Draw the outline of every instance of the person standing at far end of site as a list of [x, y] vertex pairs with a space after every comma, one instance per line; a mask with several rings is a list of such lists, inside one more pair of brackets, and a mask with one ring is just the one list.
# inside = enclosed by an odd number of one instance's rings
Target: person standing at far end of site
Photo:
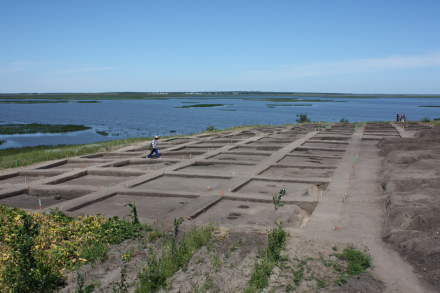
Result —
[[397, 122], [398, 124], [399, 120], [399, 113], [397, 113], [396, 123]]
[[157, 149], [157, 140], [161, 138], [160, 137], [156, 135], [152, 142], [150, 143], [149, 150], [151, 150], [151, 152], [147, 157], [147, 159], [151, 159], [150, 158], [154, 152], [155, 152], [155, 153], [157, 157], [157, 159], [161, 159], [159, 153]]

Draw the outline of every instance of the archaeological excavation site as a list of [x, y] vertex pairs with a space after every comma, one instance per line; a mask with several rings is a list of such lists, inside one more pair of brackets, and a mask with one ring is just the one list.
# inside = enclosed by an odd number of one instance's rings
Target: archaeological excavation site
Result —
[[[135, 144], [119, 149], [63, 159], [0, 172], [0, 204], [38, 213], [49, 213], [55, 209], [74, 219], [98, 214], [108, 218], [127, 218], [130, 213], [129, 203], [135, 203], [137, 219], [152, 228], [140, 237], [109, 246], [106, 257], [96, 262], [86, 262], [76, 270], [64, 271], [65, 281], [56, 289], [61, 292], [78, 292], [78, 274], [98, 292], [440, 292], [440, 287], [440, 179], [440, 127], [413, 123], [372, 123], [368, 122], [252, 127], [235, 131], [202, 133], [198, 135], [173, 137], [157, 141], [160, 159], [154, 155], [148, 159], [150, 141]], [[195, 228], [212, 226], [212, 238], [206, 242], [158, 286], [145, 288], [140, 280], [154, 270], [151, 259], [164, 257], [163, 246], [169, 233], [174, 233], [178, 242]], [[262, 249], [270, 247], [275, 231], [287, 233], [278, 257], [271, 260], [270, 270], [262, 274], [268, 278], [261, 284], [256, 281], [259, 265], [263, 266]], [[362, 264], [351, 258], [352, 253], [365, 259]], [[122, 291], [121, 282], [128, 287]]]

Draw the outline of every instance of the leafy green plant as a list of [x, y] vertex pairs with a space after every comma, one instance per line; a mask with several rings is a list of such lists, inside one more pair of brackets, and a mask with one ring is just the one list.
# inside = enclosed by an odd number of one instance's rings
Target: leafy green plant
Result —
[[174, 221], [173, 225], [174, 227], [174, 237], [177, 237], [179, 230], [179, 226], [183, 223], [184, 219], [185, 218], [181, 217], [179, 218], [175, 218]]
[[281, 189], [278, 195], [275, 194], [273, 197], [273, 202], [275, 210], [276, 212], [278, 209], [278, 208], [282, 207], [286, 204], [282, 202], [281, 203], [281, 199], [286, 193], [286, 189]]
[[137, 211], [136, 207], [135, 202], [131, 203], [128, 203], [124, 205], [126, 206], [128, 205], [131, 209], [130, 215], [132, 219], [132, 223], [134, 224], [138, 224], [140, 223], [137, 215]]
[[129, 285], [126, 281], [126, 268], [125, 264], [124, 264], [121, 269], [120, 275], [121, 279], [121, 281], [114, 284], [113, 283], [113, 288], [112, 293], [126, 293], [130, 292], [128, 290]]
[[308, 118], [307, 114], [298, 114], [295, 116], [299, 118], [295, 120], [297, 121], [296, 122], [300, 124], [306, 123], [310, 123], [310, 119]]
[[148, 234], [147, 239], [150, 242], [155, 242], [164, 235], [163, 234], [158, 228], [153, 228], [153, 230]]
[[94, 283], [85, 287], [84, 286], [84, 274], [81, 274], [77, 272], [77, 284], [74, 293], [90, 293], [94, 291], [95, 287]]
[[[193, 227], [185, 234], [181, 238], [179, 245], [173, 248], [171, 243], [165, 239], [163, 242], [161, 257], [159, 257], [150, 250], [150, 253], [147, 259], [146, 266], [138, 275], [139, 279], [137, 286], [136, 292], [154, 292], [165, 285], [167, 279], [173, 275], [175, 271], [185, 266], [194, 252], [207, 243], [211, 238], [211, 234], [213, 227], [210, 225], [198, 229]], [[171, 239], [175, 238], [172, 234]]]
[[281, 251], [284, 246], [287, 239], [287, 233], [284, 229], [283, 222], [275, 222], [275, 227], [270, 230], [268, 234], [268, 242], [267, 246], [260, 249], [259, 253], [259, 257], [254, 264], [253, 270], [251, 274], [251, 277], [244, 291], [246, 293], [252, 293], [257, 292], [267, 286], [269, 277], [275, 265], [281, 258]]
[[346, 248], [344, 248], [342, 252], [336, 255], [340, 260], [344, 260], [348, 262], [347, 268], [346, 268], [345, 272], [348, 276], [348, 277], [362, 273], [371, 266], [372, 262], [372, 258], [366, 249], [364, 252], [357, 250], [352, 244]]
[[343, 118], [338, 122], [341, 123], [347, 123], [350, 121], [344, 117], [345, 118]]
[[279, 222], [275, 221], [275, 228], [274, 226], [270, 232], [269, 230], [268, 237], [268, 242], [267, 247], [268, 253], [270, 253], [271, 258], [276, 261], [280, 260], [281, 255], [281, 251], [286, 241], [288, 235], [284, 228], [283, 224], [283, 220]]
[[37, 251], [33, 249], [35, 245], [35, 239], [39, 234], [40, 227], [34, 220], [32, 216], [22, 211], [17, 217], [22, 218], [23, 225], [18, 225], [13, 228], [13, 232], [8, 241], [12, 251], [11, 256], [6, 263], [5, 269], [3, 271], [4, 281], [8, 287], [10, 292], [51, 292], [58, 284], [61, 280], [61, 275], [51, 267], [42, 263], [37, 258]]
[[211, 125], [207, 127], [206, 130], [207, 132], [211, 132], [215, 131], [215, 126]]

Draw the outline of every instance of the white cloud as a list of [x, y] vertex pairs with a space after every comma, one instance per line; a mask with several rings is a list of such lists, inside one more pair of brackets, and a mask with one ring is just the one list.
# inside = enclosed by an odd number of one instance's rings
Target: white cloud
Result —
[[5, 67], [0, 68], [0, 74], [9, 74], [17, 72], [28, 69], [35, 66], [48, 64], [48, 62], [36, 61], [20, 61], [18, 62], [12, 62], [8, 63]]
[[259, 76], [273, 79], [284, 78], [291, 78], [309, 76], [337, 75], [344, 74], [357, 74], [375, 72], [396, 69], [416, 68], [439, 67], [440, 65], [440, 53], [412, 56], [392, 56], [387, 58], [353, 59], [330, 62], [322, 63], [318, 63], [307, 65], [287, 65], [283, 66], [279, 69], [271, 70], [258, 70], [244, 71], [253, 76]]

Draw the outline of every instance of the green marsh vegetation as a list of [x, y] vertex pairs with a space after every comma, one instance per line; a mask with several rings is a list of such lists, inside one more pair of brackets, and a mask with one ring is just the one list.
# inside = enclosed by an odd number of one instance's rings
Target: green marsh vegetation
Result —
[[341, 123], [349, 123], [349, 120], [344, 117], [338, 122]]
[[314, 106], [311, 104], [267, 104], [268, 109], [269, 108], [282, 107], [299, 106]]
[[440, 108], [440, 106], [434, 105], [422, 105], [418, 107], [429, 107]]
[[[190, 92], [168, 92], [164, 93], [146, 92], [118, 92], [98, 93], [94, 94], [90, 93], [54, 94], [45, 93], [31, 94], [0, 94], [0, 99], [17, 100], [35, 99], [48, 100], [136, 100], [166, 100], [179, 98], [184, 99], [193, 99], [204, 100], [216, 98], [229, 99], [246, 99], [247, 96], [261, 96], [262, 99], [255, 99], [260, 101], [265, 98], [268, 101], [274, 101], [272, 96], [293, 98], [296, 101], [302, 97], [319, 98], [315, 101], [327, 101], [318, 99], [342, 98], [349, 99], [361, 98], [365, 99], [390, 98], [440, 98], [440, 95], [393, 95], [361, 94], [327, 93], [311, 93], [289, 92], [268, 92], [228, 91], [224, 92], [200, 92], [196, 93]], [[281, 102], [287, 102], [282, 97]], [[250, 101], [256, 98], [249, 98]]]
[[1, 145], [7, 142], [7, 140], [0, 140], [0, 145]]
[[2, 100], [4, 101], [0, 101], [0, 104], [44, 104], [63, 103], [69, 103], [73, 102], [74, 103], [102, 103], [99, 101], [94, 100], [88, 101], [78, 101], [60, 100]]
[[174, 107], [177, 108], [201, 108], [218, 107], [224, 106], [227, 104], [195, 104], [193, 105], [188, 105], [180, 107]]
[[96, 133], [101, 135], [104, 136], [108, 136], [109, 134], [107, 132], [103, 131], [96, 131]]
[[82, 125], [54, 125], [46, 124], [33, 123], [29, 124], [6, 124], [0, 125], [0, 134], [3, 135], [24, 134], [47, 133], [63, 133], [79, 131], [91, 129], [92, 128]]

